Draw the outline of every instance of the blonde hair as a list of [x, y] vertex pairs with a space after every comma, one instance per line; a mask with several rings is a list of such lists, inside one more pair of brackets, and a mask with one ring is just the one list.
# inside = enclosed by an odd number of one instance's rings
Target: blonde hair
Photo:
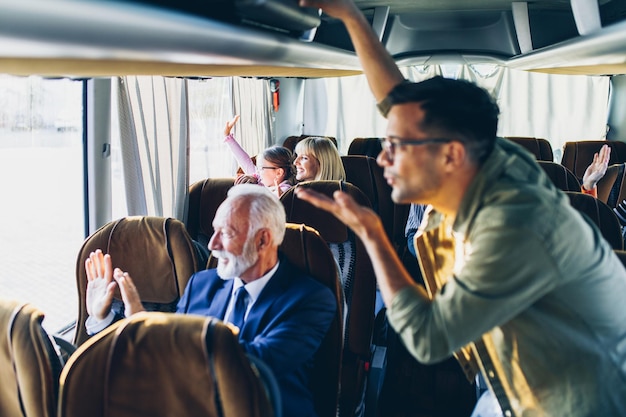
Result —
[[323, 137], [309, 137], [302, 140], [296, 144], [295, 151], [296, 155], [304, 154], [311, 155], [317, 159], [319, 163], [319, 169], [314, 180], [345, 180], [346, 176], [341, 158], [337, 148], [331, 140]]

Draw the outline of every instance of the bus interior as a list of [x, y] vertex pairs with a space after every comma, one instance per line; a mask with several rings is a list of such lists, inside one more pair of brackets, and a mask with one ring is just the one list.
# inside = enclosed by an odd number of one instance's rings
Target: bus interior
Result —
[[[30, 303], [45, 313], [44, 330], [74, 343], [81, 310], [77, 278], [84, 261], [78, 256], [85, 240], [108, 223], [130, 216], [151, 216], [176, 219], [188, 226], [199, 221], [190, 210], [197, 202], [191, 191], [207, 181], [228, 185], [237, 174], [238, 166], [223, 142], [223, 125], [237, 113], [242, 117], [234, 132], [250, 156], [298, 137], [332, 136], [342, 157], [358, 154], [376, 158], [376, 151], [356, 151], [356, 141], [385, 137], [385, 120], [379, 113], [343, 23], [314, 9], [301, 9], [296, 0], [229, 0], [173, 2], [169, 0], [0, 0], [0, 189], [4, 195], [0, 209], [1, 297]], [[570, 143], [612, 143], [611, 166], [626, 162], [620, 147], [626, 140], [626, 0], [541, 0], [530, 2], [502, 0], [354, 0], [407, 79], [417, 82], [437, 75], [471, 80], [493, 94], [501, 110], [498, 136], [548, 143], [550, 164], [567, 165]], [[432, 367], [419, 364], [404, 351], [380, 317], [369, 316], [371, 356], [366, 359], [369, 380], [363, 384], [361, 398], [338, 414], [375, 416], [469, 416], [475, 401], [475, 387], [466, 381], [454, 359]], [[408, 269], [419, 281], [419, 265], [407, 255], [404, 228], [408, 206], [388, 205], [390, 237]], [[615, 177], [598, 193], [607, 205]], [[358, 173], [348, 179], [372, 198]], [[580, 154], [580, 165], [591, 162], [593, 150]], [[385, 202], [388, 194], [375, 202], [382, 212]], [[580, 181], [579, 167], [567, 166]]]

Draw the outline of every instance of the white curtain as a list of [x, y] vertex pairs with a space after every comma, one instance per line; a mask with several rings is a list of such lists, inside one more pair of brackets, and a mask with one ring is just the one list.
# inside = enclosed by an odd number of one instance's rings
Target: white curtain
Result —
[[[560, 150], [564, 142], [580, 140], [597, 140], [605, 138], [608, 112], [609, 77], [596, 77], [546, 74], [518, 71], [492, 65], [448, 65], [443, 68], [439, 66], [401, 68], [407, 79], [417, 82], [438, 75], [467, 79], [486, 89], [497, 100], [501, 112], [498, 132], [499, 136], [525, 136], [545, 138], [550, 141], [555, 152], [555, 159], [560, 162]], [[386, 120], [379, 115], [365, 77], [359, 76], [311, 80], [306, 80], [304, 102], [304, 133], [334, 136], [338, 139], [340, 152], [345, 153], [352, 138], [363, 136], [385, 136]]]
[[188, 184], [188, 123], [187, 82], [183, 79], [154, 76], [129, 76], [118, 79], [118, 100], [121, 150], [128, 215], [147, 215], [171, 217], [183, 220]]
[[560, 162], [561, 150], [565, 141], [598, 140], [605, 139], [608, 114], [608, 103], [610, 78], [602, 76], [555, 75], [506, 69], [498, 97], [501, 114], [498, 131], [500, 136], [523, 136], [544, 138], [550, 141], [555, 154], [555, 161]]
[[346, 154], [350, 143], [354, 137], [384, 137], [386, 126], [386, 120], [376, 111], [376, 103], [364, 76], [355, 76], [321, 79], [309, 79], [305, 81], [303, 113], [303, 134], [336, 137], [340, 154]]
[[[321, 79], [310, 79], [305, 81], [303, 115], [304, 125], [303, 134], [330, 136], [336, 137], [340, 153], [346, 154], [351, 141], [357, 137], [384, 137], [386, 130], [386, 119], [382, 117], [377, 109], [375, 100], [364, 75]], [[402, 72], [406, 78], [412, 81], [420, 81], [440, 74], [440, 69], [436, 65], [416, 68], [403, 68]]]
[[228, 148], [223, 142], [223, 132], [225, 123], [233, 117], [233, 109], [231, 97], [232, 91], [232, 82], [230, 77], [215, 77], [215, 78], [196, 80], [187, 80], [188, 89], [189, 115], [190, 160], [189, 165], [190, 184], [211, 177], [228, 177], [233, 176], [237, 169], [237, 164]]
[[497, 98], [501, 88], [504, 77], [505, 68], [493, 65], [476, 66], [472, 65], [461, 66], [461, 70], [458, 78], [468, 80], [478, 85], [490, 93], [495, 98]]
[[234, 131], [236, 137], [243, 149], [247, 151], [251, 157], [261, 152], [273, 143], [274, 117], [273, 112], [272, 95], [269, 80], [248, 78], [234, 77], [232, 80], [232, 89], [233, 115], [238, 113], [241, 117]]

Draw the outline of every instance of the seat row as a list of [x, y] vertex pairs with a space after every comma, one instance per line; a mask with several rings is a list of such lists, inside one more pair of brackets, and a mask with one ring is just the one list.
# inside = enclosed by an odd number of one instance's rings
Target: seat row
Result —
[[[506, 137], [524, 147], [533, 154], [558, 187], [566, 191], [580, 191], [580, 182], [586, 169], [593, 159], [593, 155], [605, 144], [611, 147], [611, 154], [609, 162], [609, 168], [606, 174], [598, 183], [598, 198], [613, 208], [620, 202], [626, 198], [626, 184], [623, 180], [624, 174], [624, 163], [626, 163], [626, 142], [616, 141], [582, 141], [566, 142], [563, 147], [563, 153], [560, 165], [554, 162], [553, 150], [549, 141], [542, 138], [520, 137]], [[367, 155], [375, 158], [382, 149], [377, 138], [355, 138], [351, 143], [347, 155]]]
[[156, 312], [144, 312], [115, 323], [79, 347], [65, 363], [55, 350], [55, 346], [41, 325], [43, 313], [34, 306], [12, 300], [0, 299], [0, 328], [4, 336], [0, 351], [0, 367], [2, 374], [2, 384], [0, 388], [0, 415], [30, 417], [68, 417], [143, 416], [200, 415], [210, 417], [229, 415], [256, 417], [280, 416], [280, 396], [272, 375], [262, 365], [249, 360], [238, 343], [236, 335], [228, 325], [211, 317], [207, 317]]
[[[567, 142], [564, 146], [563, 158], [561, 164], [553, 162], [553, 152], [550, 144], [547, 140], [539, 138], [517, 137], [507, 137], [511, 140], [523, 146], [536, 156], [539, 164], [557, 187], [567, 193], [573, 206], [591, 218], [601, 230], [604, 236], [615, 249], [623, 249], [623, 241], [619, 221], [611, 209], [626, 198], [626, 186], [624, 164], [626, 160], [626, 142], [606, 141], [591, 141]], [[605, 144], [611, 145], [611, 154], [610, 165], [605, 175], [598, 183], [598, 199], [581, 194], [581, 179], [587, 166], [593, 159], [593, 155]], [[376, 153], [381, 151], [377, 138], [357, 138], [351, 143], [349, 153], [366, 152]], [[399, 224], [395, 224], [392, 234], [396, 242], [400, 241], [398, 236], [402, 231]]]
[[[375, 402], [381, 391], [384, 372], [406, 374], [407, 363], [396, 362], [405, 369], [386, 369], [385, 365], [372, 356], [374, 333], [383, 330], [375, 326], [375, 305], [376, 284], [372, 266], [361, 242], [346, 226], [329, 213], [314, 207], [295, 196], [295, 187], [280, 196], [285, 209], [288, 221], [313, 227], [330, 247], [339, 268], [346, 306], [344, 345], [341, 372], [341, 388], [339, 398], [339, 416], [352, 415], [363, 406], [363, 397], [366, 402], [366, 415], [377, 415], [375, 411], [387, 405]], [[342, 156], [348, 179], [355, 182], [325, 181], [313, 181], [301, 183], [296, 186], [310, 188], [329, 196], [340, 189], [353, 196], [358, 203], [372, 207], [380, 214], [387, 213], [387, 231], [399, 245], [405, 244], [404, 229], [409, 205], [394, 205], [391, 199], [391, 189], [382, 177], [382, 168], [377, 165], [372, 157], [357, 155]], [[234, 178], [208, 178], [190, 186], [189, 213], [187, 223], [190, 236], [205, 244], [213, 233], [212, 220], [219, 205], [234, 182]], [[422, 399], [428, 392], [435, 392], [439, 395], [456, 395], [461, 391], [472, 394], [473, 389], [452, 359], [444, 364], [418, 367], [421, 374], [438, 381], [420, 390]], [[442, 406], [452, 412], [459, 411], [463, 404], [473, 400], [466, 395], [468, 401], [460, 400], [454, 403], [442, 403], [430, 408], [424, 406], [423, 411], [432, 410]], [[414, 271], [418, 268], [417, 261], [413, 258], [404, 260]], [[374, 384], [375, 374], [380, 378]]]
[[[0, 371], [3, 377], [0, 389], [0, 415], [79, 417], [90, 416], [155, 416], [188, 415], [217, 416], [280, 416], [280, 396], [271, 372], [260, 362], [244, 354], [238, 343], [236, 331], [221, 321], [208, 317], [167, 313], [180, 297], [190, 275], [198, 269], [195, 248], [181, 221], [157, 217], [127, 217], [105, 225], [86, 240], [77, 258], [77, 283], [79, 290], [80, 310], [74, 343], [78, 346], [65, 365], [41, 325], [43, 314], [31, 305], [0, 299], [0, 327], [5, 333], [0, 349]], [[318, 415], [331, 417], [336, 415], [343, 336], [341, 293], [338, 272], [329, 248], [316, 231], [303, 225], [287, 224], [285, 238], [281, 250], [290, 261], [331, 289], [338, 305], [336, 316], [315, 358], [312, 388]], [[117, 322], [91, 338], [86, 335], [84, 327], [85, 307], [85, 286], [84, 261], [86, 254], [101, 247], [134, 276], [138, 291], [150, 312], [139, 314]], [[147, 257], [155, 262], [142, 262]]]
[[[557, 176], [567, 176], [568, 185], [563, 185], [565, 181], [561, 180], [556, 184], [567, 191], [578, 191], [575, 184], [570, 184], [572, 176], [580, 182], [586, 169], [593, 159], [594, 154], [598, 152], [603, 145], [611, 146], [611, 153], [608, 170], [604, 177], [598, 182], [598, 198], [612, 208], [626, 198], [626, 185], [623, 180], [624, 172], [624, 163], [626, 163], [626, 142], [597, 140], [599, 141], [586, 141], [566, 142], [563, 147], [563, 153], [560, 165], [566, 169], [554, 167], [549, 168], [556, 174], [553, 179]], [[553, 152], [550, 144], [546, 139], [522, 137], [507, 137], [521, 145], [534, 154], [538, 161], [546, 161], [543, 165], [550, 165], [553, 160]]]
[[[557, 187], [566, 192], [572, 205], [590, 218], [599, 228], [606, 240], [617, 250], [623, 249], [623, 241], [620, 224], [612, 209], [620, 200], [622, 179], [624, 174], [624, 162], [626, 162], [626, 143], [622, 142], [593, 141], [567, 142], [564, 146], [562, 165], [552, 161], [552, 150], [548, 141], [544, 139], [534, 138], [510, 137], [510, 139], [523, 146], [533, 153], [548, 176]], [[610, 165], [605, 176], [598, 183], [598, 199], [581, 192], [580, 179], [588, 165], [593, 159], [593, 155], [605, 144], [611, 145], [611, 156]], [[614, 184], [620, 183], [618, 195], [613, 190]]]
[[[339, 415], [351, 415], [358, 406], [365, 386], [365, 380], [369, 361], [374, 319], [376, 285], [373, 269], [362, 243], [348, 228], [331, 214], [315, 207], [296, 197], [294, 187], [283, 194], [280, 199], [285, 209], [287, 221], [294, 224], [306, 225], [316, 231], [325, 243], [332, 256], [326, 264], [338, 265], [344, 311], [343, 330], [343, 344], [339, 394], [338, 403]], [[217, 209], [234, 183], [234, 178], [210, 178], [196, 183], [190, 187], [187, 223], [187, 229], [191, 237], [205, 246], [213, 232], [212, 221]], [[343, 190], [355, 198], [358, 203], [371, 206], [370, 199], [357, 187], [351, 183], [339, 181], [308, 181], [295, 186], [310, 188], [329, 196], [337, 190]]]

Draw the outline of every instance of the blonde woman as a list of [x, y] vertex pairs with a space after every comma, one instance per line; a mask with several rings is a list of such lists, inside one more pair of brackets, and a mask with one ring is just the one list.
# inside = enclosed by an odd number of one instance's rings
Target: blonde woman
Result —
[[346, 176], [339, 152], [333, 142], [326, 138], [322, 137], [309, 137], [297, 143], [294, 151], [296, 155], [294, 163], [296, 168], [296, 180], [300, 182], [304, 181], [319, 180], [345, 180]]

